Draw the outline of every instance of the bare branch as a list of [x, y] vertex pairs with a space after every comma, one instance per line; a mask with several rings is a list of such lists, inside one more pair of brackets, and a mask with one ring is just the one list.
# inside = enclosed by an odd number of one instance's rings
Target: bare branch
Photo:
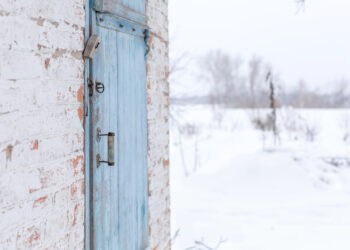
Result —
[[211, 247], [206, 244], [203, 239], [200, 241], [194, 241], [195, 245], [185, 249], [186, 250], [193, 250], [191, 249], [196, 250], [218, 250], [221, 245], [227, 241], [227, 240], [220, 239], [220, 240], [215, 247]]
[[171, 59], [169, 70], [170, 75], [172, 75], [178, 72], [185, 70], [189, 62], [189, 56], [187, 52], [185, 52], [180, 55], [172, 60]]
[[305, 0], [295, 0], [295, 2], [297, 6], [297, 12], [299, 12], [305, 9]]

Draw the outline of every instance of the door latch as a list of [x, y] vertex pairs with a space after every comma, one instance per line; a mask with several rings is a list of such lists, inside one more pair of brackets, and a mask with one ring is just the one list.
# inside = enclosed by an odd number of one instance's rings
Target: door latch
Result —
[[101, 139], [101, 137], [107, 137], [107, 145], [108, 157], [107, 161], [103, 160], [102, 159], [100, 154], [97, 154], [96, 159], [97, 167], [99, 167], [101, 163], [107, 163], [109, 167], [110, 166], [114, 166], [115, 164], [115, 155], [114, 151], [115, 139], [115, 133], [111, 132], [110, 132], [107, 134], [102, 134], [100, 128], [98, 128], [97, 131], [97, 140], [100, 141]]
[[105, 88], [104, 84], [101, 82], [97, 82], [95, 83], [94, 81], [90, 80], [89, 81], [88, 87], [89, 91], [89, 96], [93, 96], [94, 89], [100, 94], [102, 94], [104, 92]]
[[83, 55], [85, 59], [86, 58], [93, 59], [93, 57], [95, 53], [96, 50], [100, 44], [101, 40], [100, 39], [97, 35], [92, 35], [88, 40], [86, 47], [85, 47]]

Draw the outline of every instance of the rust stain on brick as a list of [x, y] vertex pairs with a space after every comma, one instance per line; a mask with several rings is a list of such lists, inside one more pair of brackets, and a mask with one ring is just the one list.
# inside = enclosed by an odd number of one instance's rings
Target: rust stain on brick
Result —
[[39, 190], [38, 188], [30, 188], [29, 191], [30, 194], [35, 192]]
[[[83, 155], [80, 155], [76, 157], [77, 158], [72, 159], [72, 163], [74, 171], [74, 176], [77, 176], [78, 175], [80, 171], [79, 170], [79, 166], [83, 165]], [[80, 168], [83, 169], [83, 166]]]
[[51, 24], [57, 28], [59, 25], [60, 24], [56, 21], [48, 20]]
[[148, 42], [149, 47], [151, 48], [153, 44], [153, 41], [154, 35], [150, 34]]
[[84, 115], [83, 108], [82, 107], [77, 110], [78, 116], [81, 122], [82, 120], [83, 122]]
[[84, 135], [85, 134], [76, 134], [78, 143], [83, 143], [85, 138]]
[[79, 204], [76, 204], [74, 208], [74, 214], [73, 221], [73, 225], [74, 227], [77, 223], [77, 219], [79, 207]]
[[37, 139], [33, 141], [32, 140], [32, 145], [31, 149], [32, 151], [37, 150], [38, 150], [39, 146], [39, 143]]
[[149, 95], [147, 98], [147, 103], [148, 105], [152, 104], [152, 99]]
[[38, 229], [34, 227], [29, 228], [27, 230], [31, 233], [27, 240], [27, 243], [30, 245], [28, 246], [33, 246], [34, 243], [40, 240], [40, 234]]
[[42, 204], [47, 200], [48, 196], [44, 196], [42, 197], [41, 197], [35, 200], [33, 204], [33, 208], [34, 208], [40, 205], [41, 204]]
[[4, 151], [5, 151], [6, 155], [6, 161], [11, 161], [12, 159], [12, 154], [14, 146], [10, 144], [11, 145], [8, 145]]
[[168, 167], [169, 165], [169, 160], [163, 160], [163, 165], [164, 167]]
[[63, 56], [67, 51], [66, 49], [61, 49], [57, 48], [54, 53], [52, 57], [55, 59], [56, 59]]
[[81, 60], [83, 57], [83, 55], [81, 51], [73, 51], [72, 53], [71, 51], [71, 56], [76, 59]]
[[42, 173], [42, 176], [40, 176], [41, 189], [46, 187], [48, 186], [49, 176], [50, 178], [50, 173], [44, 173], [46, 172]]
[[77, 32], [79, 30], [79, 26], [75, 24], [73, 24], [72, 26]]
[[85, 192], [85, 181], [83, 180], [81, 180], [81, 194], [84, 194]]
[[170, 71], [166, 71], [165, 74], [165, 78], [168, 79], [169, 79], [170, 73]]
[[50, 58], [46, 58], [48, 59], [45, 59], [45, 69], [47, 70], [50, 64]]
[[37, 22], [37, 25], [42, 26], [43, 26], [43, 25], [45, 21], [45, 19], [41, 17], [35, 18], [33, 17], [30, 19]]
[[81, 85], [77, 92], [77, 98], [78, 102], [82, 103], [84, 98], [84, 87], [85, 86]]
[[152, 195], [151, 188], [150, 190], [151, 180], [152, 176], [150, 172], [148, 172], [147, 176], [148, 174], [148, 178], [149, 182], [148, 180], [147, 185], [148, 196], [151, 197]]
[[9, 16], [10, 14], [11, 13], [3, 10], [0, 10], [0, 16]]
[[40, 50], [44, 48], [49, 48], [46, 46], [41, 44], [37, 44], [38, 50]]
[[71, 186], [70, 191], [72, 197], [74, 197], [77, 192], [77, 188], [78, 189], [75, 183], [74, 182]]

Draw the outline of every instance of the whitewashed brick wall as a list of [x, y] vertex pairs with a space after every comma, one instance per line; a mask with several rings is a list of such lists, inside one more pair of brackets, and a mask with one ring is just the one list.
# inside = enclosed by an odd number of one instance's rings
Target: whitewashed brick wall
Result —
[[0, 249], [82, 249], [84, 241], [84, 164], [83, 146], [84, 141], [83, 118], [83, 76], [84, 66], [82, 58], [85, 19], [84, 0], [0, 0], [0, 7]]
[[150, 246], [152, 250], [166, 250], [171, 248], [170, 237], [170, 203], [169, 180], [169, 126], [168, 122], [169, 114], [169, 94], [168, 75], [169, 69], [168, 46], [168, 0], [148, 0], [147, 7], [148, 25], [150, 29], [150, 52], [148, 56], [147, 72], [148, 74], [148, 125], [149, 147], [149, 158], [148, 162], [149, 168], [149, 218]]
[[[84, 249], [84, 142], [83, 109], [84, 63], [81, 57], [84, 45], [85, 12], [84, 7], [86, 0], [0, 0], [0, 7], [0, 238], [0, 249]], [[150, 41], [151, 49], [147, 62], [148, 80], [147, 86], [148, 91], [149, 175], [149, 216], [150, 246], [152, 250], [170, 249], [170, 201], [169, 195], [168, 120], [169, 110], [168, 63], [167, 0], [148, 0], [147, 5], [148, 24], [151, 28]]]

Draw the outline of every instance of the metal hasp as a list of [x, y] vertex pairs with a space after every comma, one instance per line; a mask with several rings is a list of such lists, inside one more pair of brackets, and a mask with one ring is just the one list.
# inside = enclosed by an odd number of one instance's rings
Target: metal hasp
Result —
[[144, 40], [146, 47], [145, 57], [147, 56], [150, 50], [149, 42], [150, 38], [150, 34], [149, 29], [145, 29], [143, 33], [144, 35]]
[[89, 39], [83, 53], [84, 58], [94, 59], [93, 58], [94, 54], [100, 43], [100, 38], [96, 35], [92, 35]]
[[99, 142], [101, 139], [101, 137], [105, 137], [106, 136], [108, 138], [107, 143], [108, 156], [108, 160], [107, 161], [101, 160], [101, 155], [99, 154], [97, 154], [96, 158], [97, 162], [97, 166], [99, 167], [101, 163], [107, 163], [109, 167], [110, 166], [115, 166], [115, 155], [114, 151], [115, 139], [115, 133], [111, 132], [110, 132], [107, 134], [101, 134], [101, 130], [99, 127], [97, 130], [97, 138]]

